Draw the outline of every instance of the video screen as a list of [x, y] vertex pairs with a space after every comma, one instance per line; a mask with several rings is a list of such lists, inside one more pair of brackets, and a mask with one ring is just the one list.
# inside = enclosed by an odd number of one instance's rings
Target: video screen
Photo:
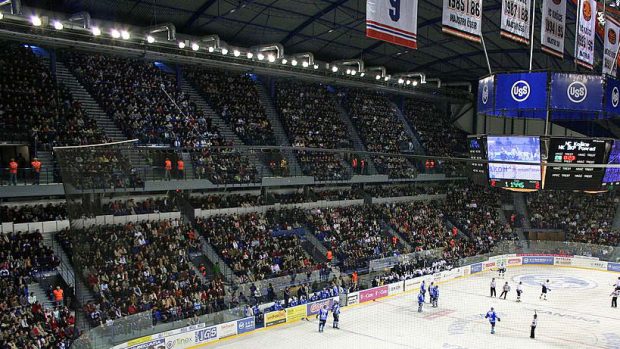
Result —
[[[489, 179], [507, 179], [530, 180], [537, 181], [541, 180], [541, 158], [540, 141], [539, 137], [528, 137], [514, 136], [510, 137], [498, 136], [489, 136], [487, 140], [487, 144], [489, 164]], [[537, 165], [515, 164], [510, 164], [510, 162], [531, 163]], [[493, 161], [505, 162], [503, 163], [494, 163]]]
[[[620, 168], [606, 168], [605, 173], [603, 179], [603, 185], [620, 185]], [[620, 141], [615, 140], [613, 144], [608, 160], [607, 164], [620, 164]]]

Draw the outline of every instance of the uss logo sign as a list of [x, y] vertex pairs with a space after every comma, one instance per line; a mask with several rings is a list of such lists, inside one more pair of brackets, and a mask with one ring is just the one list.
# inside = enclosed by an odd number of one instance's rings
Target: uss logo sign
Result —
[[525, 101], [529, 98], [531, 91], [531, 90], [530, 86], [528, 82], [523, 80], [519, 80], [512, 85], [511, 91], [511, 95], [513, 99], [517, 102], [521, 102]]
[[588, 92], [586, 85], [581, 82], [577, 81], [570, 84], [567, 89], [567, 95], [570, 101], [574, 103], [580, 103], [584, 101], [586, 99]]

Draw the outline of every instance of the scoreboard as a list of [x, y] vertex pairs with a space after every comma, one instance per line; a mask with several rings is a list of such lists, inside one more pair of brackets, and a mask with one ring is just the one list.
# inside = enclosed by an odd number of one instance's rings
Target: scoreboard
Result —
[[[604, 163], [607, 155], [611, 146], [611, 140], [603, 139], [596, 139], [553, 137], [549, 142], [547, 161], [548, 166], [544, 167], [545, 171], [545, 176], [544, 189], [572, 190], [600, 190], [602, 185], [602, 181], [605, 170], [601, 168], [586, 167], [587, 165]], [[562, 166], [562, 164], [583, 164], [585, 167]]]
[[[469, 155], [470, 159], [475, 160], [485, 160], [487, 157], [486, 141], [486, 137], [482, 136], [468, 136], [468, 145]], [[484, 184], [487, 182], [488, 174], [488, 165], [484, 162], [479, 162], [473, 161], [469, 163], [470, 169], [470, 179], [475, 183], [480, 184]]]
[[607, 138], [593, 138], [534, 136], [495, 136], [477, 135], [468, 137], [468, 145], [470, 161], [470, 178], [476, 183], [482, 184], [486, 181], [493, 187], [520, 190], [537, 190], [541, 189], [597, 191], [606, 189], [611, 186], [620, 186], [620, 168], [591, 167], [590, 165], [603, 164], [620, 164], [620, 140], [615, 141]]

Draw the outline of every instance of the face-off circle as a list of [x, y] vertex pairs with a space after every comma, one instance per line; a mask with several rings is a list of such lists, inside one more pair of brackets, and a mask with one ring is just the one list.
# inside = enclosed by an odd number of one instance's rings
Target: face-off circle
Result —
[[524, 285], [538, 287], [549, 280], [549, 287], [551, 290], [558, 289], [591, 289], [599, 286], [596, 282], [579, 277], [558, 275], [554, 274], [526, 274], [514, 276], [512, 279], [515, 283], [523, 282]]

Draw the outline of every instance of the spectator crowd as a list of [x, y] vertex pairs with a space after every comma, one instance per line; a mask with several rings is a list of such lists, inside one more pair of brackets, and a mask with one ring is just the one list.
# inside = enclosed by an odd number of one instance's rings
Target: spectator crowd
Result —
[[568, 241], [605, 245], [616, 246], [620, 243], [620, 231], [612, 228], [617, 205], [619, 200], [614, 192], [593, 194], [577, 192], [557, 191], [538, 191], [528, 195], [527, 200], [531, 228], [546, 229], [560, 229], [566, 232]]
[[[327, 149], [352, 148], [352, 143], [348, 135], [346, 126], [340, 119], [336, 100], [330, 93], [325, 85], [287, 81], [277, 81], [276, 86], [276, 104], [291, 143], [293, 147], [323, 148]], [[350, 170], [344, 160], [338, 155], [334, 153], [305, 151], [299, 150], [296, 154], [304, 173], [314, 177], [319, 180], [341, 180], [350, 178]]]
[[201, 93], [205, 98], [231, 127], [244, 143], [250, 145], [275, 145], [275, 139], [270, 123], [267, 118], [265, 108], [261, 103], [256, 84], [249, 73], [243, 73], [211, 69], [194, 68], [185, 70], [185, 76]]

